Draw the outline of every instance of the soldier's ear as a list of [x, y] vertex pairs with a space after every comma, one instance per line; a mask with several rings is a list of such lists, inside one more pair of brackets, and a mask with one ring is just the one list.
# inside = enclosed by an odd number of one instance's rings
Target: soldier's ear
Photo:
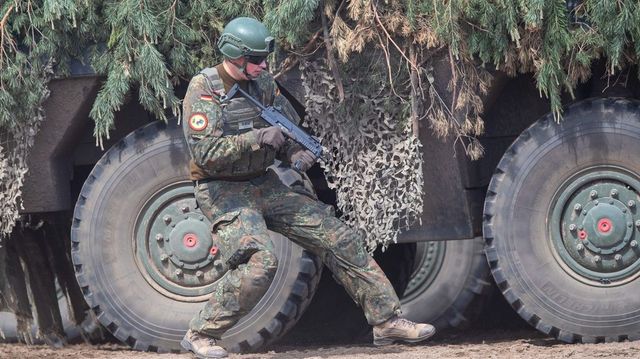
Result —
[[234, 59], [226, 59], [230, 62], [235, 65], [239, 67], [242, 67], [245, 63], [247, 60], [243, 57], [241, 55], [241, 57]]

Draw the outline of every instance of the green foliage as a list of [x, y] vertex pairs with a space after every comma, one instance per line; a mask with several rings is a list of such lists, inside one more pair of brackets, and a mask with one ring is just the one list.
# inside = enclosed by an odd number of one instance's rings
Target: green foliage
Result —
[[[536, 74], [536, 79], [540, 90], [551, 99], [551, 106], [554, 113], [559, 114], [561, 108], [560, 91], [562, 85], [567, 85], [566, 74], [563, 67], [562, 59], [571, 46], [571, 39], [568, 28], [568, 18], [564, 1], [560, 0], [547, 1], [543, 10], [543, 16], [547, 19], [544, 25], [542, 44], [542, 63]], [[565, 88], [572, 90], [568, 86]]]
[[294, 1], [265, 0], [264, 5], [265, 15], [264, 20], [266, 25], [273, 31], [273, 35], [285, 40], [287, 42], [296, 45], [301, 43], [309, 37], [311, 22], [315, 17], [319, 2], [318, 0]]
[[[66, 76], [68, 59], [91, 53], [91, 66], [106, 79], [91, 110], [91, 117], [96, 121], [95, 134], [98, 139], [106, 136], [113, 127], [114, 113], [122, 106], [128, 92], [135, 88], [140, 103], [158, 118], [166, 120], [169, 113], [179, 114], [180, 100], [174, 95], [174, 87], [179, 81], [187, 79], [200, 68], [219, 60], [215, 45], [218, 34], [228, 20], [237, 16], [252, 16], [264, 19], [284, 48], [304, 45], [311, 34], [319, 30], [320, 1], [251, 0], [242, 2], [214, 0], [103, 0], [97, 1], [43, 0], [4, 2], [0, 9], [7, 17], [3, 32], [2, 79], [3, 93], [0, 97], [0, 124], [9, 125], [19, 119], [10, 115], [16, 107], [33, 109], [38, 107], [37, 95], [15, 101], [21, 91], [34, 94], [46, 84], [47, 77], [38, 73], [52, 60], [57, 76]], [[446, 45], [456, 61], [477, 60], [512, 73], [516, 71], [533, 71], [541, 93], [549, 97], [555, 112], [560, 112], [560, 95], [563, 89], [570, 91], [580, 78], [584, 81], [585, 67], [602, 55], [606, 56], [612, 72], [623, 67], [640, 52], [640, 7], [635, 0], [586, 0], [574, 11], [581, 24], [571, 24], [564, 0], [451, 0], [441, 1], [409, 0], [376, 1], [327, 1], [328, 13], [340, 7], [343, 18], [346, 12], [360, 16], [347, 16], [346, 25], [369, 21], [368, 28], [350, 27], [363, 33], [380, 26], [370, 16], [374, 4], [384, 24], [399, 13], [406, 18], [409, 30], [389, 25], [386, 30], [401, 44], [418, 41], [423, 48]], [[431, 43], [419, 41], [420, 33], [434, 34]], [[513, 59], [526, 52], [531, 53], [519, 61]], [[361, 49], [362, 45], [354, 41], [353, 48]], [[377, 41], [371, 35], [366, 42]]]

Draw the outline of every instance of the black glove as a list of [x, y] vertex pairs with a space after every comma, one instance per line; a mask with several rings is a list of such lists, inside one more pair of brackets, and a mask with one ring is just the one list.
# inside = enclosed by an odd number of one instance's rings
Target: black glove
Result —
[[293, 167], [300, 171], [307, 171], [316, 162], [316, 158], [311, 151], [305, 149], [301, 149], [291, 155], [290, 161]]
[[285, 137], [280, 127], [276, 126], [272, 126], [270, 127], [263, 128], [256, 130], [254, 130], [256, 134], [258, 144], [261, 146], [268, 145], [272, 146], [276, 150], [280, 148], [285, 142]]

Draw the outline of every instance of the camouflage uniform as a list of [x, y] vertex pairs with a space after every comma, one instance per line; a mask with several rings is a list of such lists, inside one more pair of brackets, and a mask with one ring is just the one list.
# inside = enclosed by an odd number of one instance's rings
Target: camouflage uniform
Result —
[[[281, 182], [275, 173], [265, 170], [277, 156], [284, 161], [300, 147], [290, 140], [277, 152], [269, 146], [260, 147], [251, 128], [268, 127], [254, 108], [241, 98], [219, 102], [224, 87], [215, 69], [207, 69], [192, 79], [184, 103], [184, 132], [192, 158], [191, 167], [192, 178], [198, 181], [195, 190], [196, 199], [201, 209], [213, 224], [214, 241], [219, 245], [221, 256], [230, 269], [217, 283], [210, 299], [205, 306], [191, 321], [190, 329], [218, 339], [258, 302], [268, 288], [277, 268], [277, 260], [267, 229], [278, 232], [319, 256], [355, 301], [361, 305], [370, 325], [382, 323], [399, 312], [399, 300], [388, 280], [377, 264], [367, 253], [360, 235], [334, 216], [333, 208], [309, 196], [292, 191]], [[280, 95], [272, 77], [266, 71], [259, 78], [248, 82], [248, 92], [266, 104], [272, 104], [297, 123], [300, 119], [284, 96]]]

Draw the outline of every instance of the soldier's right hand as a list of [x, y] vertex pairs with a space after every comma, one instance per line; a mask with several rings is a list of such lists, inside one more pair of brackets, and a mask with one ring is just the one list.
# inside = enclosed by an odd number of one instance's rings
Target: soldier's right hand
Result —
[[256, 130], [257, 143], [261, 146], [268, 145], [272, 146], [276, 150], [280, 148], [285, 142], [285, 137], [280, 127], [278, 126], [273, 126], [269, 127], [263, 128]]

